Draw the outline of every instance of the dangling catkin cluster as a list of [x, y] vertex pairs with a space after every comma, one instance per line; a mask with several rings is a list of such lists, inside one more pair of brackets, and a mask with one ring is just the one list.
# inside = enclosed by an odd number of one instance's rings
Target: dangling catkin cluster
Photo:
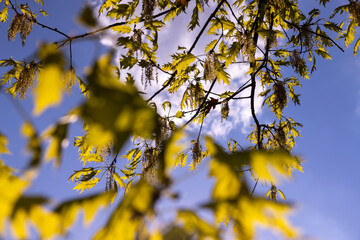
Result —
[[71, 92], [72, 87], [74, 86], [76, 77], [75, 70], [73, 67], [71, 67], [65, 72], [64, 79], [65, 85], [65, 89], [68, 94], [72, 93]]
[[99, 148], [100, 154], [105, 160], [106, 158], [109, 165], [110, 165], [107, 170], [106, 183], [105, 191], [110, 191], [114, 189], [116, 183], [115, 182], [113, 175], [115, 171], [115, 168], [116, 160], [111, 160], [110, 161], [109, 156], [111, 156], [112, 148], [113, 144], [112, 143], [108, 143], [103, 147], [100, 149]]
[[156, 78], [155, 77], [154, 79], [153, 69], [153, 65], [150, 63], [148, 63], [144, 68], [143, 66], [142, 71], [141, 82], [144, 86], [146, 90], [148, 83], [151, 87], [151, 81], [157, 80], [155, 81], [158, 82], [158, 74], [156, 70]]
[[200, 83], [198, 82], [195, 84], [191, 84], [188, 86], [187, 93], [189, 97], [189, 104], [191, 108], [195, 109], [199, 107], [200, 107], [201, 102], [204, 97], [204, 92]]
[[207, 5], [208, 5], [208, 1], [210, 0], [199, 0], [199, 2], [202, 8], [204, 8], [205, 3]]
[[287, 102], [287, 96], [285, 87], [283, 82], [276, 82], [275, 84], [274, 82], [273, 89], [275, 98], [274, 101], [274, 105], [279, 108], [282, 109], [286, 106]]
[[251, 34], [247, 31], [243, 32], [245, 33], [239, 32], [237, 32], [237, 37], [239, 42], [242, 46], [241, 51], [244, 58], [244, 56], [246, 57], [251, 61], [253, 61], [255, 58], [255, 53], [256, 49], [253, 43], [253, 40]]
[[160, 122], [160, 132], [156, 137], [156, 147], [157, 149], [161, 149], [163, 146], [164, 142], [168, 139], [170, 130], [170, 128], [168, 124], [168, 122], [166, 118], [161, 118], [159, 122]]
[[25, 66], [21, 72], [20, 71], [19, 77], [16, 84], [15, 92], [19, 95], [21, 100], [25, 99], [27, 93], [30, 87], [31, 88], [33, 84], [37, 69], [36, 64], [35, 62], [31, 62], [30, 64], [26, 65]]
[[[133, 31], [133, 35], [131, 36], [131, 40], [135, 42], [140, 46], [142, 43], [142, 35], [144, 34], [142, 30], [140, 29], [134, 29]], [[134, 53], [134, 51], [132, 50], [130, 50], [129, 53], [132, 57]], [[136, 58], [138, 58], [137, 51], [136, 53]]]
[[349, 9], [349, 11], [351, 15], [356, 21], [359, 26], [360, 26], [360, 4], [358, 0], [354, 1], [352, 0], [350, 0]]
[[110, 166], [107, 170], [106, 184], [105, 191], [110, 191], [114, 189], [115, 185], [115, 181], [113, 177], [113, 173], [115, 172], [115, 166]]
[[221, 104], [221, 111], [222, 121], [228, 118], [229, 114], [229, 109], [230, 111], [229, 107], [228, 100], [224, 100]]
[[307, 50], [312, 50], [312, 49], [314, 45], [315, 40], [314, 39], [314, 35], [312, 32], [311, 26], [310, 23], [306, 23], [302, 25], [300, 32], [301, 43], [304, 45]]
[[292, 66], [295, 70], [295, 72], [300, 73], [302, 68], [304, 67], [304, 63], [300, 56], [300, 54], [296, 49], [294, 50], [293, 51], [291, 55], [290, 53], [290, 61]]
[[269, 47], [277, 47], [277, 43], [278, 45], [277, 40], [276, 34], [273, 30], [273, 32], [271, 32], [269, 37], [266, 37], [266, 41]]
[[110, 156], [112, 151], [113, 144], [111, 143], [106, 144], [104, 147], [103, 146], [100, 150], [100, 153], [103, 158], [106, 158]]
[[142, 41], [142, 35], [144, 34], [142, 30], [140, 29], [134, 29], [133, 31], [133, 35], [131, 36], [131, 40], [132, 40], [140, 45], [141, 45]]
[[280, 126], [276, 129], [275, 130], [275, 144], [277, 149], [283, 149], [286, 145], [286, 135], [284, 130], [282, 126]]
[[217, 75], [218, 61], [214, 51], [209, 51], [207, 54], [205, 61], [204, 68], [204, 79], [206, 80], [210, 80], [210, 81], [214, 80]]
[[8, 40], [10, 41], [14, 41], [17, 34], [20, 33], [20, 36], [22, 40], [22, 44], [24, 47], [26, 38], [29, 35], [32, 29], [33, 25], [33, 21], [27, 16], [23, 14], [18, 14], [16, 13], [13, 18], [10, 25], [8, 32]]
[[279, 9], [285, 9], [286, 7], [285, 0], [271, 0], [271, 3], [276, 7]]
[[156, 183], [157, 179], [157, 152], [156, 148], [147, 147], [144, 152], [143, 156], [142, 165], [142, 173], [144, 178], [146, 178], [149, 183]]
[[274, 200], [272, 201], [277, 202], [278, 196], [277, 192], [277, 188], [276, 186], [272, 184], [270, 192], [270, 196], [269, 196], [271, 200]]
[[198, 138], [194, 144], [193, 143], [192, 150], [192, 156], [194, 167], [197, 167], [201, 160], [201, 157], [202, 149], [201, 145]]
[[155, 9], [156, 5], [156, 1], [154, 0], [143, 0], [142, 9], [142, 17], [144, 18], [145, 24], [151, 21], [152, 21], [153, 17], [153, 13]]

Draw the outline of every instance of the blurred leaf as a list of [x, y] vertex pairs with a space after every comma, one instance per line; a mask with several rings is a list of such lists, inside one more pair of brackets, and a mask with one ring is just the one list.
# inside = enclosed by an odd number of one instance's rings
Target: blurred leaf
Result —
[[218, 231], [216, 227], [209, 224], [199, 217], [193, 211], [185, 210], [179, 210], [178, 213], [177, 219], [184, 224], [184, 228], [186, 232], [192, 235], [195, 233], [196, 239], [220, 239]]
[[192, 238], [192, 235], [186, 232], [184, 229], [177, 226], [170, 226], [163, 235], [163, 240], [187, 240]]
[[120, 83], [112, 73], [111, 64], [111, 56], [107, 55], [99, 60], [94, 66], [88, 76], [89, 87], [91, 91], [90, 97], [80, 108], [80, 114], [89, 126], [89, 134], [88, 139], [90, 144], [101, 146], [115, 139], [114, 151], [117, 152], [129, 137], [131, 133], [146, 138], [150, 137], [155, 129], [157, 122], [155, 112], [148, 106], [138, 93], [137, 89], [133, 86]]
[[121, 240], [131, 240], [135, 239], [137, 234], [140, 230], [139, 228], [144, 224], [146, 215], [152, 212], [153, 205], [156, 198], [156, 191], [152, 188], [150, 184], [145, 181], [140, 181], [133, 187], [131, 189], [115, 209], [107, 223], [106, 223], [104, 228], [100, 229], [94, 237], [95, 240], [103, 240], [114, 239], [114, 236], [121, 236]]
[[85, 26], [94, 27], [97, 25], [97, 21], [93, 14], [92, 8], [88, 5], [86, 5], [83, 9], [80, 15], [79, 14], [79, 19], [80, 23], [84, 24]]
[[100, 210], [100, 208], [108, 205], [110, 201], [111, 197], [111, 192], [102, 193], [93, 195], [77, 199], [72, 199], [68, 201], [62, 203], [53, 210], [60, 215], [61, 219], [61, 224], [60, 229], [63, 234], [74, 224], [77, 217], [81, 210], [84, 212], [84, 223], [87, 225], [91, 223], [95, 218], [96, 213]]
[[[215, 185], [213, 189], [212, 196], [213, 198], [218, 200], [229, 199], [233, 199], [237, 198], [240, 192], [241, 188], [241, 184], [240, 180], [239, 175], [236, 170], [240, 168], [243, 163], [239, 160], [236, 160], [232, 158], [222, 150], [219, 146], [214, 143], [210, 137], [206, 137], [206, 146], [209, 152], [213, 159], [210, 162], [209, 175], [216, 177]], [[231, 191], [228, 190], [231, 189]]]
[[8, 143], [8, 141], [6, 137], [0, 133], [0, 154], [6, 154], [10, 153], [6, 146]]
[[[12, 215], [14, 206], [25, 190], [28, 187], [29, 183], [13, 175], [13, 170], [7, 166], [0, 160], [0, 197], [1, 201], [0, 208], [0, 233], [4, 233], [6, 224], [6, 219]], [[23, 229], [18, 229], [19, 235], [26, 234]], [[22, 223], [22, 218], [19, 214], [18, 222]]]
[[62, 100], [63, 85], [62, 76], [62, 70], [58, 66], [54, 65], [50, 65], [39, 71], [38, 76], [38, 83], [34, 90], [34, 109], [33, 113], [36, 115], [39, 115], [45, 110], [51, 106], [59, 105]]
[[164, 152], [164, 172], [166, 176], [170, 176], [171, 169], [175, 168], [176, 164], [177, 164], [176, 160], [178, 155], [181, 152], [186, 148], [186, 144], [183, 142], [186, 136], [184, 132], [180, 130], [176, 131], [173, 132], [173, 133], [166, 144], [166, 146]]
[[28, 169], [33, 168], [38, 168], [40, 164], [42, 151], [41, 140], [32, 124], [29, 122], [25, 122], [23, 125], [21, 130], [24, 137], [25, 136], [28, 140], [27, 147], [26, 147], [32, 156], [30, 161], [26, 168]]
[[61, 163], [62, 152], [62, 148], [65, 142], [66, 145], [67, 137], [67, 133], [68, 123], [58, 123], [58, 124], [46, 130], [44, 134], [45, 139], [50, 139], [50, 143], [48, 147], [46, 152], [45, 159], [49, 161], [53, 158], [56, 158], [56, 167], [59, 167]]

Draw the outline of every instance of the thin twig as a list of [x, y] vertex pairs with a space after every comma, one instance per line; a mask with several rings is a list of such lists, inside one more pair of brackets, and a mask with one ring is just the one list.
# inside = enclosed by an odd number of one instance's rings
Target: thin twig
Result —
[[337, 47], [343, 52], [344, 52], [343, 48], [340, 47], [333, 39], [328, 36], [323, 35], [315, 32], [307, 28], [304, 28], [299, 26], [284, 19], [284, 23], [285, 22], [290, 25], [298, 29], [299, 30], [304, 30], [308, 32], [312, 33], [320, 37], [321, 37], [325, 38], [329, 40], [333, 43], [334, 43], [336, 47]]
[[251, 193], [251, 195], [252, 197], [257, 186], [259, 179], [257, 179]]
[[[225, 1], [226, 0], [222, 0], [217, 6], [216, 8], [209, 17], [200, 31], [195, 39], [195, 40], [187, 53], [188, 54], [190, 54], [195, 47], [200, 38], [205, 30], [207, 26], [210, 22], [210, 20], [214, 17], [221, 6]], [[175, 70], [169, 79], [163, 87], [154, 93], [146, 102], [149, 102], [156, 96], [169, 86], [174, 79], [177, 73], [177, 70]]]
[[203, 108], [210, 93], [215, 84], [216, 80], [217, 82], [217, 76], [213, 81], [205, 97], [200, 106], [196, 112], [187, 123], [184, 124], [184, 127], [188, 125], [189, 123], [195, 119], [200, 112], [202, 108]]

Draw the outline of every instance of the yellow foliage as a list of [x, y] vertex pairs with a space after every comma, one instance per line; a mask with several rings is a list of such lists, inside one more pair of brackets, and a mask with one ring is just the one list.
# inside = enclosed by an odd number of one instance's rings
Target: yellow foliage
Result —
[[21, 131], [23, 135], [24, 136], [28, 138], [31, 138], [34, 134], [35, 136], [35, 130], [32, 125], [29, 122], [25, 122], [22, 127], [21, 130]]
[[100, 178], [93, 178], [93, 179], [86, 181], [82, 181], [78, 182], [76, 186], [72, 189], [77, 190], [79, 190], [81, 194], [86, 188], [87, 190], [92, 188], [93, 187], [99, 182]]
[[22, 210], [17, 211], [16, 215], [13, 217], [11, 222], [14, 236], [18, 239], [26, 239], [28, 236], [27, 219], [27, 215], [24, 209], [20, 209]]
[[[29, 183], [17, 177], [12, 174], [12, 169], [4, 165], [2, 161], [0, 161], [0, 197], [1, 201], [0, 208], [0, 232], [4, 232], [4, 227], [5, 221], [12, 213], [13, 208], [17, 200], [22, 194], [25, 190]], [[19, 228], [19, 234], [22, 234], [20, 230]], [[19, 217], [19, 221], [21, 220]]]
[[169, 175], [171, 170], [176, 166], [177, 162], [176, 163], [177, 155], [186, 148], [186, 144], [181, 141], [185, 139], [185, 134], [183, 131], [179, 130], [180, 131], [175, 131], [169, 140], [165, 152], [165, 159], [164, 165], [165, 165], [164, 169], [166, 174]]
[[240, 180], [239, 175], [236, 171], [236, 167], [241, 166], [238, 164], [242, 162], [238, 161], [234, 161], [221, 149], [213, 142], [211, 138], [207, 137], [206, 140], [206, 145], [210, 154], [212, 155], [213, 159], [210, 164], [210, 168], [209, 175], [215, 177], [216, 179], [215, 185], [213, 189], [212, 196], [215, 199], [221, 200], [228, 199], [233, 199], [237, 198], [237, 197], [240, 192], [241, 188], [241, 184]]
[[108, 192], [105, 193], [103, 193], [82, 198], [68, 201], [63, 203], [57, 207], [54, 211], [59, 215], [60, 219], [60, 229], [62, 233], [65, 233], [74, 223], [81, 210], [84, 214], [84, 223], [87, 225], [91, 223], [95, 218], [95, 214], [103, 207], [108, 205], [112, 195]]
[[241, 185], [239, 177], [234, 168], [231, 167], [231, 165], [225, 163], [225, 162], [214, 159], [210, 164], [210, 173], [209, 171], [210, 176], [214, 176], [216, 178], [216, 182], [212, 193], [212, 197], [219, 200], [228, 199], [233, 199], [237, 197], [241, 189]]
[[45, 131], [44, 136], [45, 139], [50, 139], [50, 143], [48, 147], [45, 156], [45, 160], [49, 161], [53, 158], [57, 159], [56, 160], [56, 166], [59, 167], [60, 165], [62, 149], [62, 145], [65, 140], [66, 142], [67, 128], [68, 124], [62, 124], [60, 123], [55, 126], [51, 127]]
[[48, 108], [57, 105], [61, 103], [63, 90], [64, 85], [62, 79], [62, 70], [56, 65], [53, 64], [48, 66], [44, 69], [39, 72], [38, 77], [38, 82], [34, 90], [34, 109], [33, 113], [36, 115], [39, 115]]
[[105, 227], [100, 230], [94, 237], [95, 240], [117, 240], [121, 236], [121, 240], [133, 240], [139, 231], [145, 220], [146, 215], [150, 214], [152, 211], [155, 192], [153, 188], [150, 184], [145, 181], [141, 181], [132, 188], [119, 204], [113, 213]]
[[295, 168], [302, 172], [302, 169], [299, 163], [298, 159], [292, 156], [288, 153], [284, 151], [254, 151], [250, 153], [250, 165], [254, 171], [257, 176], [258, 177], [263, 180], [275, 183], [275, 185], [278, 181], [276, 174], [276, 172], [282, 176], [288, 178], [292, 176], [292, 170]]
[[49, 211], [44, 208], [39, 206], [36, 206], [31, 209], [30, 214], [30, 219], [32, 223], [36, 226], [42, 239], [48, 239], [54, 236], [55, 235], [60, 233], [59, 229], [59, 225], [60, 217], [56, 214], [53, 212]]
[[190, 234], [194, 234], [195, 233], [197, 237], [196, 239], [220, 239], [218, 235], [218, 231], [216, 227], [211, 225], [200, 218], [193, 212], [188, 210], [179, 210], [178, 213], [178, 217], [177, 215], [178, 220], [184, 224], [184, 228], [186, 232]]
[[105, 146], [110, 142], [113, 140], [114, 136], [112, 132], [108, 130], [105, 130], [101, 125], [97, 124], [93, 124], [89, 125], [89, 130], [87, 136], [87, 143], [90, 145], [99, 146], [97, 147], [101, 148]]
[[8, 144], [8, 140], [7, 139], [4, 135], [0, 134], [0, 154], [9, 153], [10, 153], [6, 146]]

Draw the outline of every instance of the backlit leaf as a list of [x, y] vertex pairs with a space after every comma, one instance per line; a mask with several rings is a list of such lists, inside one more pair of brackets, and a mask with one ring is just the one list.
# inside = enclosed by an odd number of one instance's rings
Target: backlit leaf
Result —
[[39, 70], [38, 78], [38, 82], [34, 90], [34, 114], [39, 115], [49, 107], [59, 105], [62, 99], [63, 87], [62, 75], [62, 71], [57, 65], [51, 65], [40, 71]]
[[7, 138], [3, 135], [0, 132], [0, 154], [9, 153], [10, 153], [6, 146], [8, 142]]
[[80, 191], [81, 194], [84, 190], [88, 190], [92, 188], [99, 182], [100, 178], [96, 178], [86, 181], [81, 181], [77, 183], [77, 185], [72, 189], [79, 191]]
[[50, 139], [50, 143], [46, 152], [45, 159], [49, 161], [53, 158], [57, 159], [56, 160], [56, 166], [59, 167], [61, 162], [62, 150], [64, 144], [65, 146], [67, 139], [66, 140], [67, 135], [67, 131], [68, 125], [67, 123], [59, 123], [55, 126], [49, 128], [51, 129], [46, 130], [44, 136], [46, 139]]
[[[145, 216], [151, 212], [153, 207], [156, 192], [151, 186], [150, 184], [145, 181], [141, 181], [133, 187], [128, 192], [123, 199], [116, 208], [109, 219], [104, 228], [100, 229], [94, 237], [95, 240], [107, 240], [114, 239], [114, 236], [121, 236], [121, 239], [126, 240], [131, 240], [135, 239], [140, 227], [142, 227], [145, 220]], [[140, 199], [139, 196], [143, 196]]]

